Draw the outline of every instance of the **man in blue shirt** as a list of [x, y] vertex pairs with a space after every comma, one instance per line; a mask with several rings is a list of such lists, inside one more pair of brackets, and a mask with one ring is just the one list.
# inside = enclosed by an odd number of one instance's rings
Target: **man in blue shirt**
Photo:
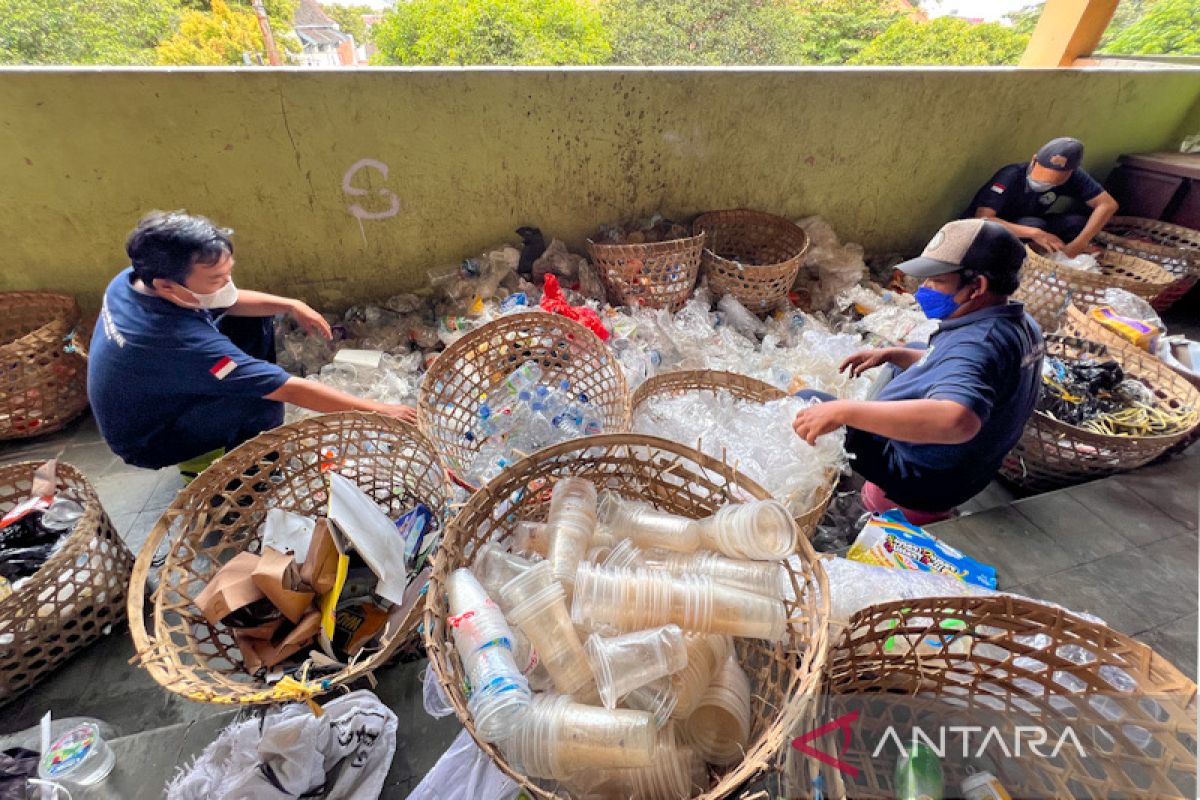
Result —
[[[1117, 211], [1118, 203], [1100, 184], [1080, 167], [1084, 150], [1082, 142], [1068, 137], [1059, 137], [1044, 145], [1029, 163], [1015, 163], [1003, 167], [979, 189], [968, 208], [965, 217], [991, 219], [997, 221], [1018, 237], [1030, 241], [1046, 251], [1060, 251], [1072, 258], [1085, 252], [1094, 237]], [[1050, 214], [1050, 210], [1061, 197], [1070, 198], [1073, 203], [1084, 202], [1092, 209], [1089, 215], [1070, 212]]]
[[900, 507], [914, 524], [922, 524], [947, 516], [948, 511], [981, 491], [993, 479], [1005, 455], [1015, 446], [1029, 417], [1034, 412], [1040, 390], [1043, 344], [1040, 330], [1021, 303], [1008, 300], [1019, 284], [1018, 275], [1025, 251], [1018, 239], [994, 221], [978, 219], [949, 222], [934, 236], [920, 257], [898, 265], [905, 273], [924, 280], [915, 297], [928, 317], [943, 320], [925, 349], [897, 347], [854, 353], [841, 367], [857, 375], [870, 368], [891, 363], [896, 373], [874, 401], [829, 400], [799, 412], [792, 427], [807, 442], [846, 425], [846, 448], [855, 456], [850, 465], [869, 482], [863, 491], [864, 501], [872, 511]]
[[88, 357], [88, 396], [101, 433], [112, 450], [129, 464], [150, 469], [192, 461], [205, 461], [282, 422], [285, 402], [320, 412], [347, 410], [375, 411], [415, 422], [414, 408], [361, 399], [315, 382], [293, 377], [274, 363], [272, 315], [288, 314], [310, 333], [328, 338], [331, 330], [323, 317], [301, 301], [236, 288], [232, 280], [233, 258], [232, 230], [220, 228], [204, 217], [155, 211], [142, 218], [125, 243], [132, 265], [117, 275], [107, 288]]

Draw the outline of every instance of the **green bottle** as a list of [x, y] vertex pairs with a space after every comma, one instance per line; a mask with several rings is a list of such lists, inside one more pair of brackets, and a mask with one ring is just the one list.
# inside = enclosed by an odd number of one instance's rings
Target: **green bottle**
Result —
[[898, 761], [895, 776], [895, 792], [896, 800], [943, 800], [944, 780], [940, 763], [935, 753], [928, 746], [914, 742], [908, 753]]

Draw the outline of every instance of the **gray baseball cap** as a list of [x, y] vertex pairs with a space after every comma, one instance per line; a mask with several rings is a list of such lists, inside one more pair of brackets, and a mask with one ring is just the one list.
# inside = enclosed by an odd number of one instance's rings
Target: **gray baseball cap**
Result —
[[999, 223], [984, 219], [955, 220], [943, 226], [928, 243], [921, 256], [899, 264], [897, 268], [911, 276], [923, 278], [969, 269], [987, 274], [1018, 273], [1027, 253], [1019, 239]]
[[1072, 171], [1078, 168], [1082, 160], [1084, 149], [1082, 142], [1070, 137], [1060, 137], [1052, 140], [1039, 149], [1035, 157], [1036, 162], [1040, 165], [1047, 168], [1060, 171]]

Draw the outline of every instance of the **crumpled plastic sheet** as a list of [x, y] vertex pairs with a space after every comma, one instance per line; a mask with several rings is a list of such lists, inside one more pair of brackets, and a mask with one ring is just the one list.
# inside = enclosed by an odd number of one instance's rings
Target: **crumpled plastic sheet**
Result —
[[896, 305], [882, 307], [865, 316], [857, 323], [860, 329], [879, 337], [887, 343], [898, 345], [917, 342], [927, 343], [929, 339], [938, 329], [938, 321], [930, 319], [920, 310]]
[[648, 398], [637, 410], [632, 425], [634, 431], [661, 436], [696, 447], [714, 458], [722, 459], [758, 483], [787, 505], [794, 515], [810, 509], [826, 485], [826, 477], [829, 469], [842, 470], [847, 460], [844, 428], [818, 438], [815, 446], [810, 445], [795, 434], [790, 425], [796, 414], [812, 402], [793, 397], [762, 403], [735, 399], [727, 392], [691, 392], [680, 395]]
[[1060, 265], [1073, 269], [1086, 272], [1099, 273], [1103, 272], [1096, 258], [1090, 254], [1084, 253], [1074, 257], [1069, 257], [1061, 252], [1054, 252], [1051, 256], [1051, 260]]
[[1165, 334], [1167, 329], [1157, 312], [1153, 308], [1146, 300], [1126, 290], [1114, 287], [1110, 287], [1104, 290], [1102, 305], [1110, 306], [1117, 315], [1142, 321], [1155, 326]]
[[813, 309], [826, 309], [834, 303], [838, 294], [860, 283], [867, 275], [863, 247], [853, 243], [842, 244], [831, 226], [819, 215], [795, 221], [809, 235], [810, 245], [805, 257], [803, 269], [797, 283], [809, 289]]

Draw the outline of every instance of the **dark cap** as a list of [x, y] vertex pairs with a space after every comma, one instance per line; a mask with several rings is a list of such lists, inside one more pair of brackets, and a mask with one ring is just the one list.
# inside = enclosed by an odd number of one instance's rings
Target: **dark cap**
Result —
[[1036, 162], [1040, 165], [1050, 169], [1062, 171], [1072, 171], [1078, 168], [1083, 157], [1084, 147], [1079, 140], [1068, 137], [1059, 137], [1049, 142], [1039, 149], [1035, 157]]
[[997, 222], [983, 219], [967, 219], [947, 223], [932, 238], [920, 257], [899, 264], [897, 268], [911, 276], [923, 278], [969, 269], [973, 271], [994, 275], [1018, 274], [1025, 258], [1025, 249], [1018, 238]]

